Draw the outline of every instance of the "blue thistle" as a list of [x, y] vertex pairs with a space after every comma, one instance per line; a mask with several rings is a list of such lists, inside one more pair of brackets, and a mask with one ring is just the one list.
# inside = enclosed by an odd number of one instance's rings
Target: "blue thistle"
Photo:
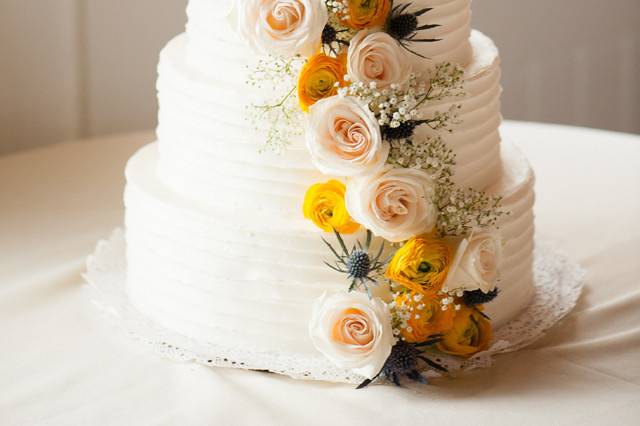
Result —
[[370, 271], [371, 267], [371, 260], [368, 253], [366, 251], [358, 249], [351, 253], [347, 260], [346, 264], [346, 268], [349, 278], [363, 279], [367, 277]]
[[499, 294], [499, 290], [497, 288], [485, 294], [482, 290], [468, 291], [464, 292], [463, 296], [463, 300], [466, 306], [472, 307], [488, 303], [494, 300]]
[[321, 40], [322, 40], [323, 49], [326, 54], [332, 54], [336, 56], [338, 55], [338, 49], [341, 45], [348, 47], [349, 43], [341, 38], [340, 34], [349, 31], [345, 29], [338, 30], [329, 24], [326, 24], [322, 32]]
[[334, 265], [327, 262], [324, 263], [332, 269], [338, 272], [346, 274], [351, 283], [348, 291], [353, 291], [362, 286], [367, 292], [370, 298], [372, 297], [370, 285], [378, 285], [374, 277], [378, 274], [388, 262], [388, 260], [380, 261], [382, 255], [385, 247], [384, 241], [375, 256], [369, 253], [373, 237], [372, 231], [367, 230], [366, 242], [363, 245], [359, 240], [356, 245], [349, 251], [340, 233], [334, 230], [335, 234], [340, 246], [340, 252], [333, 247], [329, 242], [323, 239], [324, 242], [335, 256], [336, 260]]
[[419, 366], [421, 360], [428, 366], [426, 367], [441, 372], [446, 373], [448, 370], [438, 363], [426, 357], [420, 348], [425, 347], [432, 346], [441, 341], [441, 335], [433, 335], [426, 342], [415, 344], [411, 344], [401, 340], [395, 344], [389, 357], [386, 361], [382, 369], [374, 378], [366, 380], [356, 388], [361, 389], [367, 386], [380, 377], [384, 377], [392, 381], [396, 386], [400, 387], [401, 383], [400, 379], [404, 376], [414, 381], [425, 384], [427, 383], [427, 379], [420, 373]]
[[426, 57], [413, 50], [409, 47], [411, 43], [419, 42], [422, 43], [431, 43], [441, 41], [441, 39], [429, 38], [417, 38], [422, 30], [428, 30], [439, 27], [439, 24], [431, 24], [419, 25], [418, 17], [433, 10], [433, 8], [424, 8], [414, 12], [408, 12], [407, 9], [413, 4], [409, 3], [405, 3], [394, 6], [392, 10], [391, 15], [386, 25], [386, 32], [398, 41], [401, 47], [409, 52], [427, 60]]

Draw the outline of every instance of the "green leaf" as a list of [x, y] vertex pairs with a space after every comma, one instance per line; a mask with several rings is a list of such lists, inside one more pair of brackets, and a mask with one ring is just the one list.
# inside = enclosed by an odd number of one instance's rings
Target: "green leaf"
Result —
[[356, 389], [357, 390], [363, 389], [364, 388], [371, 384], [374, 381], [371, 379], [367, 379], [361, 383]]
[[365, 284], [365, 288], [368, 296], [370, 300], [374, 298], [373, 297], [370, 287]]
[[426, 39], [418, 39], [412, 38], [407, 40], [414, 42], [424, 42], [429, 43], [441, 41], [441, 39], [432, 38]]
[[385, 248], [385, 244], [383, 240], [382, 242], [378, 252], [373, 261], [373, 263], [377, 263], [381, 256]]
[[416, 31], [427, 30], [437, 28], [441, 26], [440, 24], [425, 24], [427, 25], [423, 25], [416, 28]]
[[324, 264], [330, 268], [338, 272], [342, 273], [346, 273], [347, 272], [343, 270], [338, 268], [325, 261]]
[[442, 341], [441, 337], [436, 339], [432, 339], [413, 345], [416, 347], [425, 347], [432, 346]]
[[340, 245], [343, 250], [345, 258], [349, 256], [349, 252], [343, 239], [341, 235], [338, 231], [334, 229], [334, 233], [336, 236]]
[[367, 234], [365, 246], [367, 251], [368, 250], [369, 250], [372, 240], [372, 235], [373, 237], [372, 231], [368, 230], [367, 229]]
[[323, 238], [322, 239], [322, 240], [328, 247], [338, 260], [339, 259], [344, 265], [344, 261], [342, 261], [342, 255], [341, 257], [329, 242]]

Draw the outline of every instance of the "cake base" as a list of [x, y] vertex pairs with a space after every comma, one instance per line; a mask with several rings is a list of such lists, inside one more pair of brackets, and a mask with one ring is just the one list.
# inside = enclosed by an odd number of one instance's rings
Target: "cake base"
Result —
[[[163, 327], [143, 315], [131, 304], [126, 291], [126, 245], [123, 231], [117, 228], [108, 240], [99, 242], [95, 252], [87, 261], [87, 271], [84, 276], [90, 288], [92, 301], [121, 326], [130, 335], [146, 344], [161, 355], [177, 361], [200, 363], [204, 365], [268, 371], [300, 379], [350, 383], [361, 383], [363, 378], [336, 367], [320, 354], [316, 356], [305, 356], [280, 352], [259, 352], [241, 347], [226, 346], [224, 342], [209, 342], [197, 341]], [[494, 333], [494, 340], [490, 349], [464, 361], [455, 358], [443, 359], [443, 363], [451, 372], [491, 366], [493, 355], [519, 350], [535, 342], [574, 308], [582, 291], [584, 270], [548, 244], [537, 243], [534, 258], [534, 295], [528, 307]]]

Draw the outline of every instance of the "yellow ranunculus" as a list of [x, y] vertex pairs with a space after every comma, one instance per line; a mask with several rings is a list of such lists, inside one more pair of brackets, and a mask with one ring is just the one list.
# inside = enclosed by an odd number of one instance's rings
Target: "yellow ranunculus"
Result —
[[490, 321], [474, 308], [464, 307], [456, 313], [452, 329], [444, 335], [443, 339], [437, 346], [440, 351], [450, 354], [460, 356], [469, 357], [484, 350], [488, 349], [492, 339], [492, 327]]
[[360, 228], [359, 224], [352, 220], [346, 209], [345, 200], [345, 193], [346, 189], [344, 184], [336, 180], [330, 180], [330, 181], [313, 185], [309, 188], [306, 194], [303, 207], [303, 211], [304, 217], [311, 220], [320, 228], [326, 232], [333, 232], [334, 229], [339, 232], [345, 234], [350, 234], [355, 232]]
[[434, 295], [442, 288], [447, 276], [452, 258], [452, 251], [450, 247], [444, 240], [429, 234], [426, 234], [409, 239], [395, 254], [386, 271], [386, 277], [402, 285], [415, 292]]
[[348, 4], [348, 14], [344, 23], [351, 28], [360, 30], [384, 25], [390, 12], [392, 4], [392, 0], [350, 0]]
[[344, 77], [347, 73], [346, 60], [346, 55], [341, 55], [336, 58], [324, 54], [320, 52], [308, 59], [300, 74], [298, 82], [298, 95], [301, 108], [306, 112], [310, 106], [320, 100], [337, 94], [338, 88], [345, 85]]
[[412, 343], [420, 343], [426, 341], [431, 336], [448, 332], [453, 326], [456, 311], [451, 307], [443, 311], [442, 306], [442, 299], [437, 296], [431, 296], [413, 292], [407, 292], [396, 297], [395, 301], [398, 308], [410, 315], [406, 322], [406, 327], [401, 329], [401, 334], [405, 341]]

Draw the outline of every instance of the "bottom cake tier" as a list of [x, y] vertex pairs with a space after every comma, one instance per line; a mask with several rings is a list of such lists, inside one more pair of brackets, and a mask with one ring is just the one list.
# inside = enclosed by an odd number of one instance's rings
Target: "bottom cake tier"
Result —
[[[317, 354], [308, 335], [307, 329], [314, 301], [326, 291], [344, 290], [345, 279], [322, 265], [330, 256], [316, 229], [285, 231], [287, 222], [298, 218], [267, 218], [271, 223], [252, 222], [243, 223], [242, 219], [180, 195], [163, 184], [157, 176], [157, 144], [149, 144], [133, 156], [126, 169], [127, 185], [125, 193], [127, 258], [127, 292], [132, 304], [144, 314], [162, 326], [194, 339], [252, 351], [308, 355]], [[524, 309], [532, 298], [534, 176], [526, 159], [512, 144], [504, 143], [501, 152], [503, 165], [502, 178], [487, 191], [504, 196], [503, 207], [511, 213], [501, 220], [500, 227], [504, 243], [504, 255], [501, 265], [500, 296], [486, 307], [495, 327], [501, 326]], [[299, 208], [291, 210], [291, 215], [300, 215]]]

